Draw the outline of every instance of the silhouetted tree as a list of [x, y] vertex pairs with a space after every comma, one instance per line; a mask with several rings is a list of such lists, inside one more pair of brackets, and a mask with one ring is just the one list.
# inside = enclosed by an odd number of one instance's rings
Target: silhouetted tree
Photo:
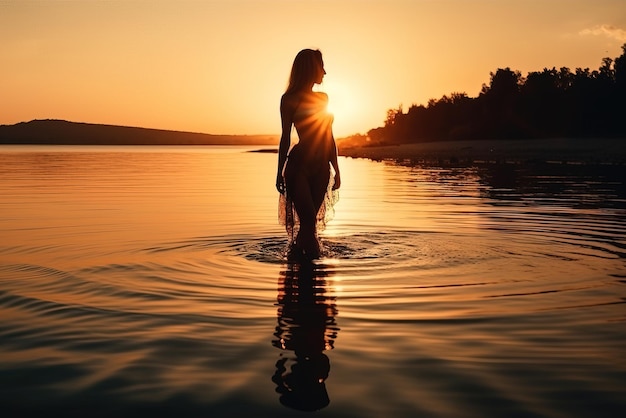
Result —
[[565, 136], [580, 137], [605, 136], [626, 137], [626, 47], [624, 43], [622, 55], [614, 59], [604, 58], [598, 70], [576, 68], [574, 72], [566, 67], [531, 72], [524, 78], [520, 72], [506, 68], [490, 73], [490, 83], [483, 85], [477, 98], [470, 98], [464, 93], [453, 93], [449, 96], [429, 100], [427, 106], [412, 104], [404, 114], [402, 106], [388, 111], [384, 126], [368, 131], [369, 143], [400, 143], [441, 140], [485, 138], [532, 138]]
[[616, 85], [617, 89], [623, 94], [626, 89], [626, 43], [622, 47], [623, 52], [621, 56], [615, 59], [614, 64], [614, 73]]
[[482, 117], [484, 135], [488, 138], [519, 137], [517, 126], [516, 115], [515, 111], [518, 103], [520, 86], [522, 79], [520, 71], [513, 71], [507, 67], [490, 74], [490, 86], [483, 85], [479, 98], [483, 110]]
[[568, 68], [563, 68], [559, 71], [554, 68], [550, 69], [545, 68], [540, 72], [532, 72], [528, 74], [520, 90], [520, 101], [518, 109], [521, 117], [525, 124], [527, 136], [538, 137], [563, 136], [565, 132], [563, 124], [570, 111], [565, 93], [570, 83], [570, 73]]

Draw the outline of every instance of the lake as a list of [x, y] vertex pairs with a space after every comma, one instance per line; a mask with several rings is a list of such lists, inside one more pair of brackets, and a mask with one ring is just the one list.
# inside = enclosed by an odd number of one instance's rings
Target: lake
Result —
[[286, 234], [278, 222], [278, 194], [274, 189], [276, 154], [251, 152], [251, 147], [126, 147], [4, 146], [0, 149], [0, 402], [4, 416], [133, 416], [278, 417], [304, 416], [335, 417], [613, 417], [626, 408], [626, 190], [624, 166], [549, 164], [532, 166], [501, 164], [460, 167], [414, 166], [341, 157], [342, 184], [334, 218], [321, 235], [326, 256], [314, 264], [286, 263]]

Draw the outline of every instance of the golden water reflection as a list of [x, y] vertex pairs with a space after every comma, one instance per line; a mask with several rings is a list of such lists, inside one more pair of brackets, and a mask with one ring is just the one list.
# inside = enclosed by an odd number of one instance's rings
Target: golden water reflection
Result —
[[336, 298], [330, 290], [329, 280], [330, 272], [322, 264], [304, 263], [288, 263], [286, 270], [281, 271], [278, 283], [277, 310], [277, 323], [272, 344], [282, 350], [272, 380], [276, 386], [276, 392], [280, 394], [280, 402], [284, 405], [298, 410], [313, 411], [326, 407], [330, 401], [325, 383], [330, 371], [330, 360], [323, 352], [332, 349], [339, 330], [336, 321], [337, 310]]

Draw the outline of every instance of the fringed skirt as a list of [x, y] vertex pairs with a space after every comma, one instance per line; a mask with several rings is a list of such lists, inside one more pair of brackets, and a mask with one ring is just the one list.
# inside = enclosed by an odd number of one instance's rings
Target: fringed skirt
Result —
[[[285, 226], [288, 237], [288, 243], [291, 247], [299, 230], [299, 219], [293, 202], [287, 193], [279, 195], [279, 209], [278, 214], [280, 224]], [[334, 176], [331, 167], [329, 166], [331, 173], [324, 199], [317, 214], [316, 221], [316, 234], [324, 230], [326, 225], [334, 216], [334, 205], [339, 201], [339, 190], [333, 190], [334, 180]]]

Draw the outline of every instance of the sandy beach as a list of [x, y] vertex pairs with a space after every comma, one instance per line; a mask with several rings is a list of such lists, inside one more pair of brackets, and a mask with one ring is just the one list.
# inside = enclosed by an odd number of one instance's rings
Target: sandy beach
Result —
[[366, 158], [374, 160], [389, 160], [404, 161], [408, 163], [469, 164], [478, 163], [531, 163], [600, 164], [608, 164], [621, 165], [626, 164], [626, 139], [604, 139], [586, 138], [576, 139], [564, 138], [562, 139], [500, 140], [444, 141], [397, 145], [356, 147], [343, 147], [339, 145], [340, 155], [356, 158]]

